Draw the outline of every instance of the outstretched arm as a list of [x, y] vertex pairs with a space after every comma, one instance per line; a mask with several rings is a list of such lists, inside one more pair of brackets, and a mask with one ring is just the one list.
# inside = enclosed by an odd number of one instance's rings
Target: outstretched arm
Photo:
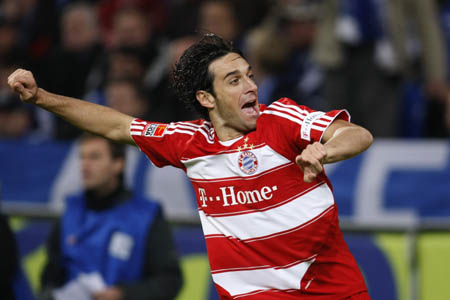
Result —
[[55, 94], [46, 91], [38, 87], [32, 73], [28, 70], [18, 69], [8, 77], [8, 84], [20, 97], [23, 102], [32, 103], [45, 109], [63, 118], [79, 128], [115, 141], [135, 145], [129, 133], [129, 127], [133, 117], [121, 113], [110, 108], [85, 101]]
[[360, 126], [340, 120], [335, 120], [327, 129], [324, 134], [322, 139], [322, 143], [316, 142], [307, 146], [296, 158], [296, 162], [300, 167], [304, 173], [304, 180], [307, 182], [312, 182], [323, 170], [323, 165], [326, 164], [348, 159], [366, 150], [373, 143], [373, 138], [369, 131]]

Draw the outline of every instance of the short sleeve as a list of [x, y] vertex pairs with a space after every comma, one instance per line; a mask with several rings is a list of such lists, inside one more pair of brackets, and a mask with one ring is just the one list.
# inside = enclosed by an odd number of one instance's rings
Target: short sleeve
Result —
[[155, 166], [160, 167], [171, 165], [179, 168], [183, 168], [180, 159], [189, 139], [194, 135], [197, 125], [186, 122], [168, 123], [151, 122], [138, 119], [134, 119], [130, 126], [130, 134], [132, 138], [141, 151], [145, 153]]
[[331, 123], [336, 119], [342, 119], [348, 122], [350, 121], [350, 116], [347, 110], [335, 110], [327, 112], [315, 111], [307, 107], [303, 106], [299, 106], [300, 109], [304, 111], [304, 116], [300, 131], [300, 138], [305, 141], [312, 142], [321, 141], [324, 133]]
[[261, 122], [270, 129], [265, 131], [271, 136], [274, 143], [277, 148], [285, 148], [281, 145], [287, 145], [294, 153], [298, 153], [298, 148], [303, 149], [309, 144], [321, 141], [324, 133], [331, 123], [337, 119], [342, 119], [346, 121], [350, 121], [350, 116], [347, 110], [335, 110], [327, 112], [317, 111], [306, 106], [300, 105], [288, 98], [283, 98], [273, 103], [262, 111]]

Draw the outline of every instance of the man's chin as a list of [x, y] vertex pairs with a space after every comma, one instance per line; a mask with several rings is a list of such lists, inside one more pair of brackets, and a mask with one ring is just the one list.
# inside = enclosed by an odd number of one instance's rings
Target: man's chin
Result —
[[247, 132], [252, 131], [256, 129], [256, 124], [257, 124], [256, 120], [258, 119], [253, 119], [255, 120], [250, 120], [245, 123], [246, 130]]

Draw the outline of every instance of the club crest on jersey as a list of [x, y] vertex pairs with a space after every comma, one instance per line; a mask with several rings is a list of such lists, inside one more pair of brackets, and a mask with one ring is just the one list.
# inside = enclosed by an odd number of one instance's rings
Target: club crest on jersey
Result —
[[143, 132], [144, 132], [144, 136], [153, 137], [162, 137], [167, 127], [167, 125], [165, 124], [156, 124], [152, 123], [154, 124], [147, 124]]
[[258, 166], [258, 162], [257, 158], [252, 152], [248, 151], [243, 151], [245, 152], [241, 152], [238, 158], [238, 164], [241, 171], [248, 175], [250, 175], [256, 172]]

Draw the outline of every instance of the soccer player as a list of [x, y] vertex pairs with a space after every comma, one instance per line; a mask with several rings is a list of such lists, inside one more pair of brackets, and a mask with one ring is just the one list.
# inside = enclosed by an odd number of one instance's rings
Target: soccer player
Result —
[[258, 104], [257, 86], [253, 80], [252, 69], [239, 51], [229, 43], [212, 34], [207, 34], [203, 39], [186, 50], [177, 64], [174, 73], [175, 86], [180, 98], [204, 116], [202, 120], [166, 124], [141, 120], [120, 113], [109, 108], [51, 93], [39, 88], [30, 72], [19, 68], [8, 79], [9, 86], [18, 93], [23, 101], [33, 103], [62, 117], [80, 128], [116, 141], [137, 145], [157, 167], [171, 165], [183, 169], [191, 181], [196, 192], [198, 208], [206, 241], [212, 276], [221, 299], [263, 300], [282, 299], [370, 299], [361, 273], [343, 238], [338, 222], [338, 214], [330, 183], [323, 169], [323, 165], [350, 158], [367, 149], [372, 142], [372, 135], [365, 129], [349, 122], [349, 114], [344, 110], [321, 112], [296, 104], [293, 100], [282, 98], [265, 107]]

